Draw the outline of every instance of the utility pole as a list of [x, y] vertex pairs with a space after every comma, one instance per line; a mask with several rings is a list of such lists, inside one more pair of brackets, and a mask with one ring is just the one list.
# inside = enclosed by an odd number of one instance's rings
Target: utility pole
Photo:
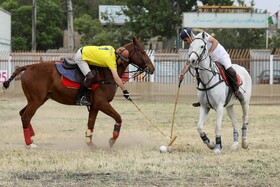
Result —
[[68, 20], [68, 49], [74, 50], [74, 35], [73, 20], [73, 15], [72, 2], [71, 0], [67, 0], [67, 4]]
[[32, 51], [35, 52], [36, 52], [36, 0], [33, 0], [32, 11]]

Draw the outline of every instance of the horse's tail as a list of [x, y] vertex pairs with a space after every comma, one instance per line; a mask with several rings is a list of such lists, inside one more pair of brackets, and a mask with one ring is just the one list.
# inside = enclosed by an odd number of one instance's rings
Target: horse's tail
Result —
[[7, 81], [3, 82], [3, 87], [1, 88], [5, 89], [9, 88], [10, 82], [21, 72], [26, 70], [30, 65], [25, 65], [27, 66], [18, 67], [12, 75]]

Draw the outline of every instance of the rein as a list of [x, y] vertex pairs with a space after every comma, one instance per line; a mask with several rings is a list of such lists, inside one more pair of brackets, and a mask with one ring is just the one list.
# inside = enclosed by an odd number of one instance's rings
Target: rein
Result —
[[[213, 107], [210, 102], [207, 90], [208, 91], [214, 88], [223, 82], [225, 81], [221, 78], [221, 75], [217, 67], [213, 62], [211, 58], [207, 53], [206, 55], [206, 43], [203, 39], [199, 38], [195, 38], [201, 40], [205, 43], [204, 44], [203, 50], [201, 54], [196, 53], [198, 52], [193, 51], [188, 55], [195, 54], [197, 57], [198, 67], [191, 67], [196, 70], [196, 74], [198, 74], [199, 76], [200, 78], [200, 80], [199, 80], [203, 87], [204, 88], [199, 88], [199, 84], [197, 87], [197, 90], [206, 92], [206, 96], [208, 103], [213, 110]], [[205, 83], [202, 81], [200, 76], [199, 73], [199, 71], [207, 71], [212, 73], [212, 77], [209, 79], [207, 83]], [[198, 64], [201, 62], [205, 60], [207, 60], [208, 57], [209, 59], [209, 66], [208, 68], [202, 67]], [[216, 75], [218, 75], [219, 79], [215, 84], [209, 87], [207, 87]], [[193, 77], [195, 76], [191, 73], [191, 74]], [[202, 57], [206, 56], [205, 57], [205, 58]], [[226, 102], [225, 105], [227, 104]]]

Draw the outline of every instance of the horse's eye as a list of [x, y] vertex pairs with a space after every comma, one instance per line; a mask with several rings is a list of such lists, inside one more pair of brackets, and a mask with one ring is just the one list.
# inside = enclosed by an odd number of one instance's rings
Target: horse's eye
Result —
[[204, 48], [204, 46], [201, 46], [201, 48]]

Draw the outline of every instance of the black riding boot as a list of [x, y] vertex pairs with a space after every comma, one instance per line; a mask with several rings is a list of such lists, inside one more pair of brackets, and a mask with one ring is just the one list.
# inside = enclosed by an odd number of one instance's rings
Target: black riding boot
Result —
[[238, 80], [236, 72], [232, 67], [231, 67], [227, 69], [226, 72], [229, 79], [229, 81], [233, 90], [234, 93], [237, 99], [241, 102], [244, 100], [244, 96], [243, 95], [239, 90]]
[[87, 87], [83, 84], [82, 83], [78, 91], [76, 101], [76, 105], [82, 105], [89, 106], [92, 104], [87, 100], [86, 96], [86, 93], [89, 91]]
[[[200, 79], [198, 70], [196, 67], [196, 77], [197, 81], [197, 85], [198, 87], [200, 83]], [[194, 107], [200, 107], [200, 105], [201, 107], [200, 102], [196, 102], [191, 105]]]
[[76, 105], [81, 105], [90, 106], [91, 104], [87, 99], [86, 94], [90, 89], [92, 85], [94, 76], [95, 75], [91, 72], [90, 72], [86, 75], [85, 79], [81, 85], [78, 91], [76, 99]]

